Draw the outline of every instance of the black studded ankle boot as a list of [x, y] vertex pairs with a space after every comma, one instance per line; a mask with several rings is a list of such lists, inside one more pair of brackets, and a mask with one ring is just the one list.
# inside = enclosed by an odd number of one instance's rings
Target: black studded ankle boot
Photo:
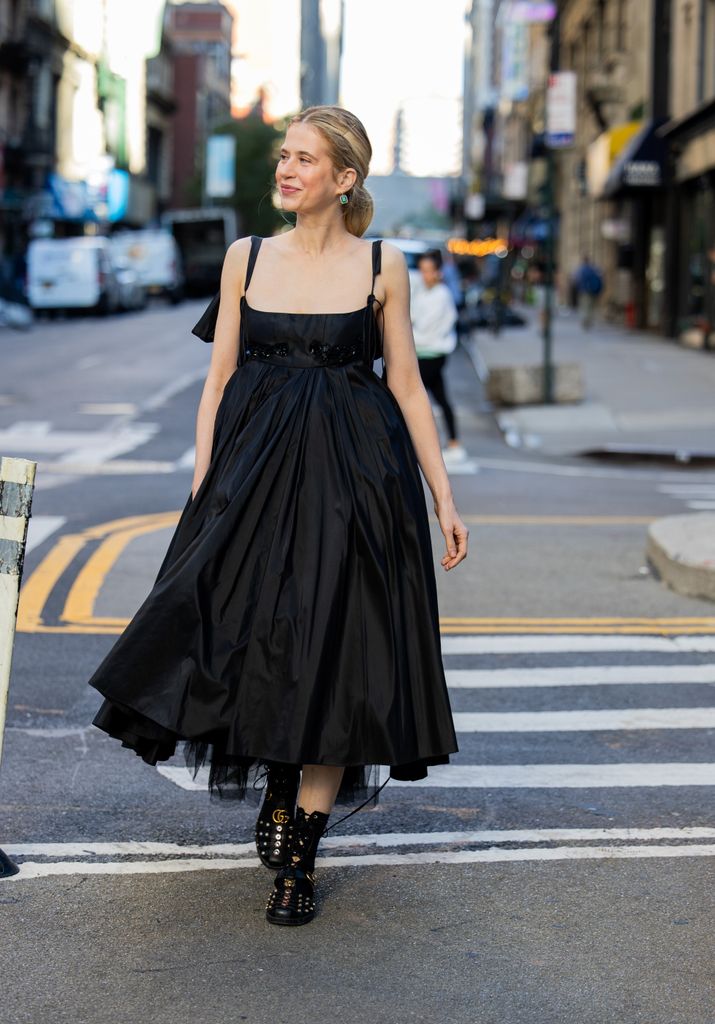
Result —
[[294, 823], [290, 833], [288, 863], [278, 873], [274, 881], [274, 887], [269, 897], [266, 910], [266, 918], [270, 923], [280, 925], [303, 925], [311, 921], [315, 914], [315, 886], [314, 875], [315, 857], [319, 842], [326, 828], [329, 815], [315, 810], [309, 816], [300, 805], [296, 810]]
[[255, 838], [258, 855], [262, 863], [270, 869], [278, 869], [286, 864], [288, 855], [288, 841], [289, 829], [293, 823], [295, 805], [300, 779], [300, 770], [298, 766], [283, 764], [272, 764], [268, 770], [265, 797], [256, 821]]

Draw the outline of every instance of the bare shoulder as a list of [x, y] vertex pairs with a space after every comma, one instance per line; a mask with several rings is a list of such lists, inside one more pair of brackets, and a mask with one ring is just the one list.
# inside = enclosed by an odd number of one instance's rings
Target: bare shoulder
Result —
[[247, 262], [251, 244], [251, 236], [245, 236], [237, 239], [230, 244], [225, 255], [225, 259], [235, 264], [243, 260], [244, 263]]
[[231, 279], [231, 281], [240, 280], [244, 277], [247, 267], [251, 244], [251, 236], [246, 236], [237, 239], [230, 244], [225, 254], [222, 275], [222, 277]]
[[404, 297], [409, 296], [409, 275], [407, 263], [404, 253], [396, 244], [382, 240], [382, 246], [381, 268], [386, 298], [392, 295]]
[[407, 274], [407, 264], [405, 256], [402, 250], [396, 244], [382, 240], [381, 247], [382, 251], [381, 264], [382, 272], [388, 279], [397, 280], [404, 279]]
[[383, 264], [387, 263], [393, 266], [406, 266], [406, 260], [403, 252], [396, 244], [387, 241], [383, 239], [381, 243], [382, 257]]

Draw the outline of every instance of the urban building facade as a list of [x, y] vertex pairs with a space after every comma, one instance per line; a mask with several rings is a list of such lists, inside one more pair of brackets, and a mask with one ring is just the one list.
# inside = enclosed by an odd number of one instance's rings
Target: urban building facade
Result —
[[637, 328], [665, 329], [665, 194], [667, 186], [667, 157], [665, 144], [656, 133], [667, 118], [667, 82], [668, 70], [667, 25], [662, 25], [668, 0], [610, 0], [595, 4], [588, 0], [567, 0], [560, 13], [560, 67], [575, 71], [577, 84], [576, 145], [562, 154], [559, 160], [561, 224], [558, 249], [562, 292], [569, 289], [569, 276], [585, 255], [599, 265], [605, 278], [604, 309], [609, 317]]
[[48, 175], [56, 166], [58, 143], [58, 100], [69, 42], [57, 28], [53, 0], [0, 0], [0, 257], [8, 258], [22, 248], [26, 222], [33, 212], [33, 205]]
[[174, 135], [172, 206], [183, 206], [188, 202], [187, 188], [203, 174], [205, 159], [204, 144], [214, 127], [226, 122], [231, 117], [231, 60], [232, 16], [221, 2], [183, 3], [167, 7], [167, 24], [165, 28], [174, 56], [176, 112], [174, 118]]
[[654, 330], [699, 347], [715, 346], [715, 0], [557, 0], [553, 4], [534, 0], [473, 0], [469, 15], [473, 39], [465, 60], [464, 180], [466, 222], [470, 238], [492, 233], [508, 234], [516, 246], [533, 241], [536, 254], [548, 231], [544, 207], [546, 193], [545, 94], [549, 70], [572, 71], [576, 82], [575, 134], [567, 146], [553, 152], [557, 281], [562, 302], [573, 298], [572, 273], [586, 255], [603, 271], [605, 289], [600, 308], [607, 317], [635, 328]]
[[715, 0], [673, 0], [671, 30], [670, 120], [660, 131], [669, 148], [672, 185], [669, 195], [667, 253], [667, 289], [669, 312], [668, 333], [695, 347], [715, 349]]
[[232, 18], [221, 2], [170, 6], [163, 0], [0, 0], [0, 266], [16, 280], [22, 271], [12, 266], [34, 235], [66, 235], [109, 232], [119, 226], [139, 227], [155, 221], [166, 207], [182, 200], [184, 182], [200, 169], [205, 137], [217, 121], [230, 118], [231, 49]]
[[302, 108], [314, 105], [338, 104], [340, 84], [340, 64], [343, 41], [343, 25], [344, 19], [343, 0], [301, 0], [300, 63], [300, 99]]

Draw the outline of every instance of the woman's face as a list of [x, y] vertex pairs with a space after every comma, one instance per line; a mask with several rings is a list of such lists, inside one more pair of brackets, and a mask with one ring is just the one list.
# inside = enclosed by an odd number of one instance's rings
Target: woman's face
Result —
[[323, 208], [332, 204], [337, 204], [340, 192], [348, 190], [356, 181], [356, 173], [353, 168], [344, 171], [336, 177], [326, 144], [320, 133], [309, 124], [297, 123], [288, 127], [276, 168], [275, 177], [284, 210], [295, 211], [305, 211]]
[[418, 266], [424, 283], [428, 288], [439, 282], [441, 277], [441, 273], [434, 260], [428, 257], [419, 260]]

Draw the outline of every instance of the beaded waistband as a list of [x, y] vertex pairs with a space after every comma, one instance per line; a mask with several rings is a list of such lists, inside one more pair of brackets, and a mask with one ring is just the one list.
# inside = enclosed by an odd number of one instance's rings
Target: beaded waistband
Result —
[[245, 353], [247, 361], [262, 361], [280, 365], [302, 368], [327, 367], [339, 366], [364, 361], [361, 342], [356, 340], [348, 343], [328, 344], [315, 341], [303, 346], [286, 342], [277, 342], [273, 344], [251, 342], [246, 348]]

